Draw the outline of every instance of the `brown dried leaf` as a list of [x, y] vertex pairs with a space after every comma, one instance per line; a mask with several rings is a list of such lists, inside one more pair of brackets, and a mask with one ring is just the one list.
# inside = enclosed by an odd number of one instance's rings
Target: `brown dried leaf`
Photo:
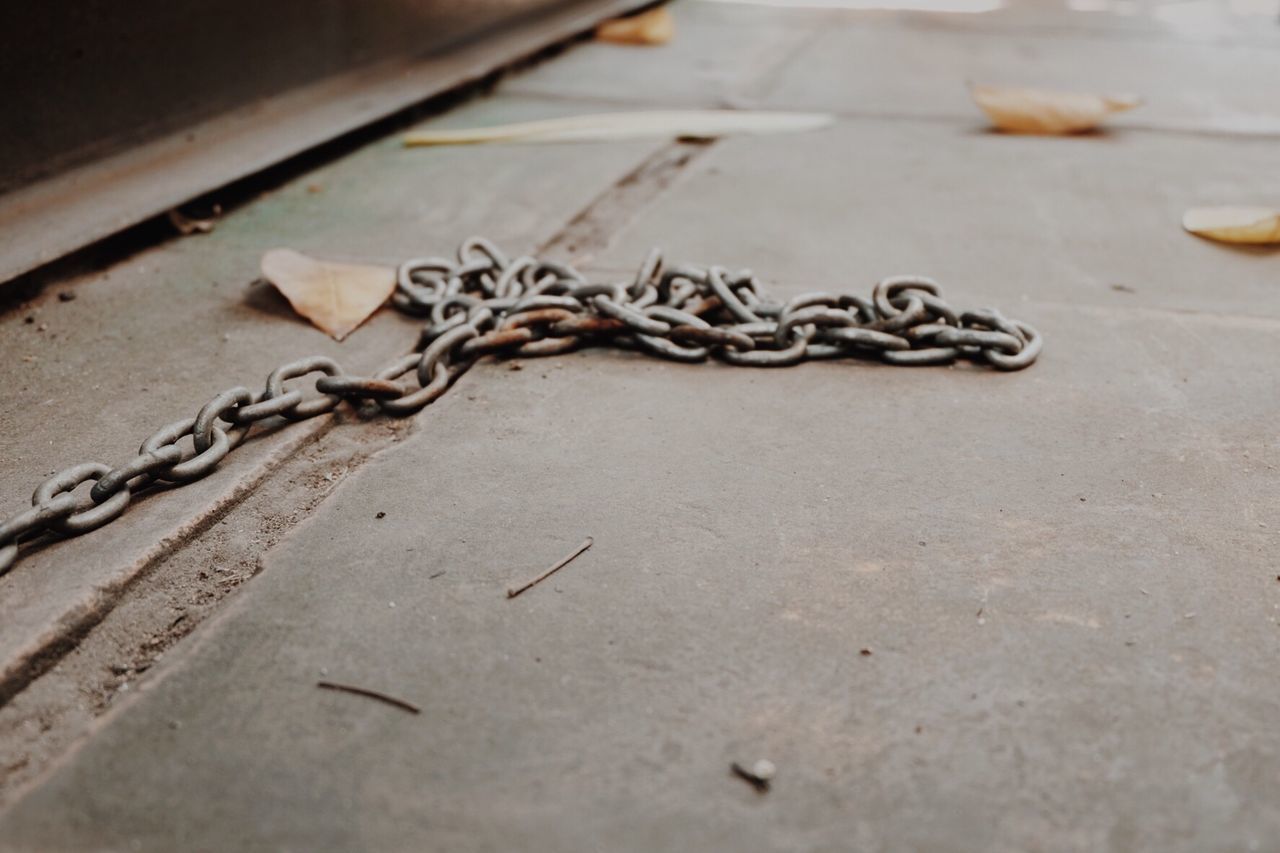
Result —
[[658, 45], [667, 43], [674, 36], [674, 21], [669, 11], [664, 7], [659, 7], [637, 15], [610, 20], [599, 25], [596, 30], [596, 36], [598, 40], [620, 44], [639, 45]]
[[1261, 207], [1222, 207], [1190, 208], [1184, 214], [1182, 224], [1186, 231], [1217, 241], [1240, 244], [1280, 244], [1280, 211]]
[[1050, 135], [1061, 135], [1085, 132], [1094, 129], [1109, 115], [1139, 106], [1142, 100], [1135, 96], [1060, 92], [1034, 89], [985, 86], [972, 86], [970, 90], [972, 98], [999, 130], [1011, 133]]
[[296, 312], [338, 341], [342, 340], [377, 310], [390, 296], [396, 285], [396, 270], [388, 267], [319, 261], [289, 249], [273, 249], [264, 254], [261, 263], [262, 275], [284, 295]]

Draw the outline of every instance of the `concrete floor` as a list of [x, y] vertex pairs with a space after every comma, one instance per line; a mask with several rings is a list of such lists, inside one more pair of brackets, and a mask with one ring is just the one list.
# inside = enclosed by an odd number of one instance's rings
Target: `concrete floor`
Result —
[[[1070, 12], [1045, 0], [978, 15], [782, 9], [691, 0], [674, 6], [679, 35], [663, 49], [584, 44], [434, 121], [453, 125], [665, 104], [825, 109], [840, 116], [830, 131], [692, 145], [660, 143], [403, 150], [389, 138], [298, 179], [228, 217], [212, 235], [171, 242], [54, 288], [3, 316], [0, 424], [4, 514], [24, 503], [19, 490], [69, 461], [122, 458], [152, 428], [291, 357], [323, 351], [363, 370], [406, 348], [414, 326], [389, 312], [339, 346], [293, 318], [272, 294], [250, 286], [261, 251], [280, 244], [331, 257], [383, 260], [443, 251], [475, 231], [523, 252], [541, 247], [601, 272], [629, 269], [656, 243], [673, 258], [754, 267], [779, 295], [821, 289], [866, 292], [879, 276], [912, 270], [941, 278], [953, 303], [999, 306], [1045, 334], [1045, 356], [1022, 374], [821, 362], [783, 371], [677, 365], [598, 349], [523, 365], [483, 364], [412, 422], [309, 424], [249, 445], [208, 481], [141, 503], [115, 526], [38, 551], [1, 580], [0, 658], [9, 700], [0, 711], [0, 849], [1280, 850], [1280, 687], [1270, 671], [1280, 637], [1280, 566], [1274, 561], [1280, 308], [1273, 252], [1215, 246], [1180, 232], [1180, 211], [1196, 203], [1274, 203], [1278, 197], [1275, 16], [1235, 17], [1207, 6], [1188, 28], [1185, 3]], [[1150, 100], [1108, 133], [1068, 140], [990, 135], [966, 99], [964, 79], [1139, 91]], [[509, 602], [504, 591], [591, 535], [596, 545], [550, 581]], [[420, 716], [314, 687], [320, 677], [383, 690], [422, 706]], [[765, 757], [780, 769], [765, 796], [729, 775], [729, 763]]]

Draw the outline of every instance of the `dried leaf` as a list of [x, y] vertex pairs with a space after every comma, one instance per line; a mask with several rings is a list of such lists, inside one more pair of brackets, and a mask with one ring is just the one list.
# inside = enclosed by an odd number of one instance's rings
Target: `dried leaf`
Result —
[[1182, 224], [1187, 231], [1217, 241], [1241, 244], [1280, 244], [1280, 211], [1261, 207], [1222, 207], [1191, 208], [1184, 213]]
[[1110, 114], [1134, 108], [1141, 104], [1141, 99], [1135, 96], [1060, 92], [1033, 89], [984, 86], [973, 86], [970, 91], [974, 101], [987, 115], [994, 126], [1000, 130], [1011, 133], [1054, 135], [1080, 133], [1094, 129]]
[[388, 267], [319, 261], [289, 249], [272, 249], [263, 256], [261, 264], [262, 275], [283, 294], [296, 312], [309, 320], [339, 342], [361, 324], [389, 298], [395, 287], [397, 271]]
[[667, 43], [674, 36], [674, 21], [669, 11], [664, 7], [658, 7], [638, 15], [610, 20], [599, 25], [596, 30], [596, 36], [598, 40], [620, 44], [637, 45], [658, 45]]
[[721, 110], [678, 110], [674, 111], [643, 111], [582, 115], [478, 128], [417, 131], [404, 137], [405, 146], [453, 145], [504, 142], [527, 143], [601, 141], [627, 139], [714, 138], [731, 134], [756, 134], [807, 131], [828, 126], [834, 121], [830, 114], [816, 113]]

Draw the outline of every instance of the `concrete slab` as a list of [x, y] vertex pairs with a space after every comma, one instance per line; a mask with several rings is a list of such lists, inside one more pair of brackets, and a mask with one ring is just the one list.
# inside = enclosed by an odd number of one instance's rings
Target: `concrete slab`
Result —
[[[1278, 497], [1275, 404], [1280, 322], [1267, 253], [1223, 249], [1181, 233], [1177, 218], [1186, 204], [1262, 200], [1276, 194], [1267, 139], [1128, 130], [1081, 140], [989, 136], [919, 94], [919, 119], [848, 119], [824, 134], [721, 141], [703, 152], [629, 223], [619, 215], [592, 254], [599, 268], [629, 269], [653, 242], [675, 259], [752, 266], [782, 294], [817, 289], [865, 291], [880, 275], [913, 270], [938, 275], [959, 305], [994, 304], [1040, 327], [1048, 342], [1041, 363], [1021, 374], [826, 363], [773, 372], [679, 365], [595, 350], [511, 369], [483, 364], [413, 423], [410, 436], [350, 475], [263, 560], [268, 570], [144, 678], [135, 700], [117, 702], [100, 731], [0, 818], [0, 845], [15, 849], [516, 849], [1263, 850], [1280, 830], [1280, 744], [1271, 725], [1280, 690], [1269, 670], [1280, 614], [1271, 507]], [[554, 218], [542, 205], [600, 165], [593, 149], [468, 149], [443, 159], [438, 182], [471, 181], [460, 195], [342, 171], [303, 180], [246, 222], [224, 250], [249, 255], [286, 240], [318, 252], [359, 242], [376, 259], [450, 245], [469, 215], [509, 222], [516, 241]], [[821, 108], [843, 109], [836, 65], [792, 55], [787, 85], [810, 84]], [[597, 544], [564, 571], [513, 601], [504, 589], [542, 569], [589, 534]], [[314, 687], [321, 677], [385, 691], [421, 705], [421, 716]], [[763, 797], [729, 774], [729, 763], [761, 757], [780, 766], [775, 788]], [[351, 213], [308, 223], [310, 181], [341, 186]], [[530, 195], [516, 202], [475, 192], [500, 168]], [[687, 103], [711, 102], [746, 76], [691, 83]], [[594, 103], [630, 103], [635, 85], [583, 90]], [[546, 102], [581, 111], [558, 87], [574, 82], [547, 72]], [[447, 240], [410, 228], [404, 209], [432, 218]], [[578, 72], [605, 79], [614, 51]]]
[[[1280, 29], [1275, 26], [1280, 7], [1254, 7], [1257, 13], [1246, 16], [1223, 14], [1225, 4], [1209, 4], [1171, 2], [1155, 5], [1153, 20], [1086, 10], [1064, 21], [1053, 15], [1044, 17], [1020, 15], [980, 20], [938, 15], [921, 16], [922, 20], [941, 29], [975, 29], [996, 32], [1007, 30], [1049, 35], [1063, 32], [1109, 39], [1157, 39], [1191, 43], [1270, 47], [1280, 40]], [[1122, 0], [1110, 5], [1120, 10], [1127, 9]]]
[[[1052, 35], [1074, 34], [1096, 39], [1181, 41], [1224, 45], [1233, 44], [1274, 45], [1280, 38], [1280, 26], [1276, 26], [1280, 10], [1279, 0], [1259, 0], [1250, 3], [1186, 2], [1179, 0], [1016, 0], [1012, 3], [995, 0], [837, 0], [830, 5], [840, 8], [843, 15], [863, 26], [878, 23], [949, 30]], [[733, 2], [737, 0], [708, 0], [712, 2]]]
[[[1275, 323], [1038, 305], [1037, 316], [1055, 348], [1023, 374], [827, 363], [774, 372], [671, 364], [591, 351], [514, 371], [481, 367], [417, 421], [416, 435], [351, 478], [285, 544], [223, 622], [72, 760], [0, 821], [10, 849], [733, 849], [1128, 850], [1235, 850], [1265, 844], [1280, 828], [1275, 799], [1280, 747], [1270, 722], [1280, 689], [1268, 674], [1280, 607], [1266, 508], [1278, 499], [1273, 377], [1255, 365], [1279, 355]], [[597, 545], [558, 575], [513, 601], [503, 589], [548, 564], [587, 534]], [[422, 706], [421, 716], [314, 688], [321, 677], [387, 691]], [[773, 791], [762, 797], [728, 774], [728, 763], [764, 756], [781, 768]]]
[[[1226, 142], [1205, 137], [1125, 132], [1103, 137], [1033, 138], [976, 132], [961, 123], [901, 121], [846, 121], [813, 135], [724, 139], [691, 166], [681, 185], [628, 227], [597, 262], [608, 267], [627, 268], [647, 246], [662, 245], [670, 257], [751, 268], [784, 292], [866, 290], [885, 275], [912, 272], [937, 277], [952, 300], [969, 306], [995, 304], [1035, 324], [1037, 303], [1087, 304], [1119, 309], [1131, 306], [1280, 318], [1274, 250], [1220, 245], [1187, 235], [1180, 226], [1182, 212], [1189, 206], [1224, 202], [1263, 203], [1280, 195], [1280, 178], [1271, 167], [1275, 142], [1243, 137]], [[697, 228], [671, 226], [696, 221]]]
[[504, 82], [503, 93], [585, 98], [624, 103], [676, 107], [732, 108], [742, 106], [744, 93], [767, 82], [779, 65], [801, 52], [834, 16], [829, 10], [771, 8], [760, 6], [690, 1], [674, 3], [668, 8], [675, 20], [676, 36], [666, 45], [638, 47], [595, 42], [582, 44], [564, 56]]
[[1176, 40], [1102, 39], [1074, 34], [862, 27], [848, 18], [842, 26], [831, 26], [768, 85], [752, 95], [751, 103], [787, 109], [823, 109], [861, 116], [942, 116], [971, 119], [976, 127], [986, 121], [969, 99], [968, 82], [1086, 91], [1134, 93], [1147, 99], [1141, 108], [1112, 117], [1109, 126], [1280, 135], [1280, 102], [1270, 82], [1280, 71], [1280, 56], [1273, 45], [1201, 44]]
[[[8, 368], [0, 385], [0, 468], [5, 486], [0, 496], [0, 517], [28, 506], [30, 491], [53, 472], [82, 461], [123, 462], [155, 429], [194, 412], [215, 393], [241, 383], [257, 388], [275, 366], [313, 353], [335, 357], [353, 370], [369, 371], [412, 346], [419, 324], [388, 309], [340, 345], [292, 314], [285, 302], [257, 279], [259, 258], [270, 247], [287, 246], [323, 257], [392, 263], [426, 252], [447, 251], [470, 232], [482, 232], [516, 250], [529, 250], [553, 235], [596, 196], [660, 146], [652, 141], [603, 146], [405, 150], [392, 137], [305, 176], [226, 217], [214, 233], [167, 243], [104, 270], [55, 287], [0, 316], [0, 359]], [[245, 444], [207, 480], [131, 506], [127, 520], [31, 554], [0, 580], [8, 615], [0, 626], [0, 685], [22, 675], [44, 649], [99, 613], [141, 569], [237, 496], [321, 426], [318, 420]], [[438, 123], [490, 123], [562, 114], [576, 109], [567, 102], [487, 98], [452, 112]], [[69, 303], [58, 300], [63, 291], [78, 297]]]
[[[1280, 4], [1229, 11], [1219, 5], [1175, 3], [994, 2], [982, 13], [932, 11], [938, 3], [903, 4], [906, 9], [877, 9], [875, 2], [823, 5], [688, 0], [671, 4], [677, 36], [667, 45], [639, 48], [592, 43], [504, 83], [504, 92], [658, 105], [760, 107], [834, 110], [846, 113], [978, 117], [965, 92], [966, 80], [1087, 90], [1137, 92], [1150, 100], [1141, 111], [1115, 120], [1122, 125], [1272, 134], [1280, 133], [1280, 107], [1267, 84], [1280, 40]], [[987, 4], [956, 3], [954, 9], [986, 8]], [[773, 74], [781, 64], [790, 70]]]

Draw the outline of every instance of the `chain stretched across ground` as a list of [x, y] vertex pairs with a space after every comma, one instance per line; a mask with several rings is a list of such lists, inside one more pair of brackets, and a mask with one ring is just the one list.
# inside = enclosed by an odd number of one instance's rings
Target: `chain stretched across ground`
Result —
[[[90, 461], [63, 470], [36, 488], [31, 507], [0, 523], [0, 574], [18, 558], [20, 539], [85, 533], [121, 516], [135, 494], [155, 484], [186, 484], [210, 474], [256, 425], [263, 429], [328, 413], [345, 400], [354, 405], [372, 403], [391, 415], [412, 415], [445, 393], [453, 381], [484, 355], [547, 356], [588, 344], [624, 346], [683, 362], [701, 362], [713, 356], [733, 365], [790, 366], [812, 358], [868, 357], [897, 365], [939, 365], [965, 358], [1008, 371], [1032, 365], [1042, 348], [1038, 332], [989, 308], [959, 313], [943, 301], [938, 283], [920, 276], [897, 276], [877, 283], [870, 297], [810, 292], [783, 303], [767, 300], [750, 271], [731, 272], [721, 267], [666, 266], [655, 249], [631, 281], [591, 284], [573, 267], [525, 256], [510, 260], [488, 240], [474, 236], [461, 243], [456, 260], [432, 257], [402, 263], [392, 304], [406, 313], [430, 318], [415, 349], [369, 377], [350, 375], [331, 358], [318, 356], [287, 363], [271, 373], [258, 394], [238, 385], [215, 396], [192, 417], [166, 425], [145, 440], [137, 456], [117, 467]], [[285, 382], [318, 373], [310, 399]]]

